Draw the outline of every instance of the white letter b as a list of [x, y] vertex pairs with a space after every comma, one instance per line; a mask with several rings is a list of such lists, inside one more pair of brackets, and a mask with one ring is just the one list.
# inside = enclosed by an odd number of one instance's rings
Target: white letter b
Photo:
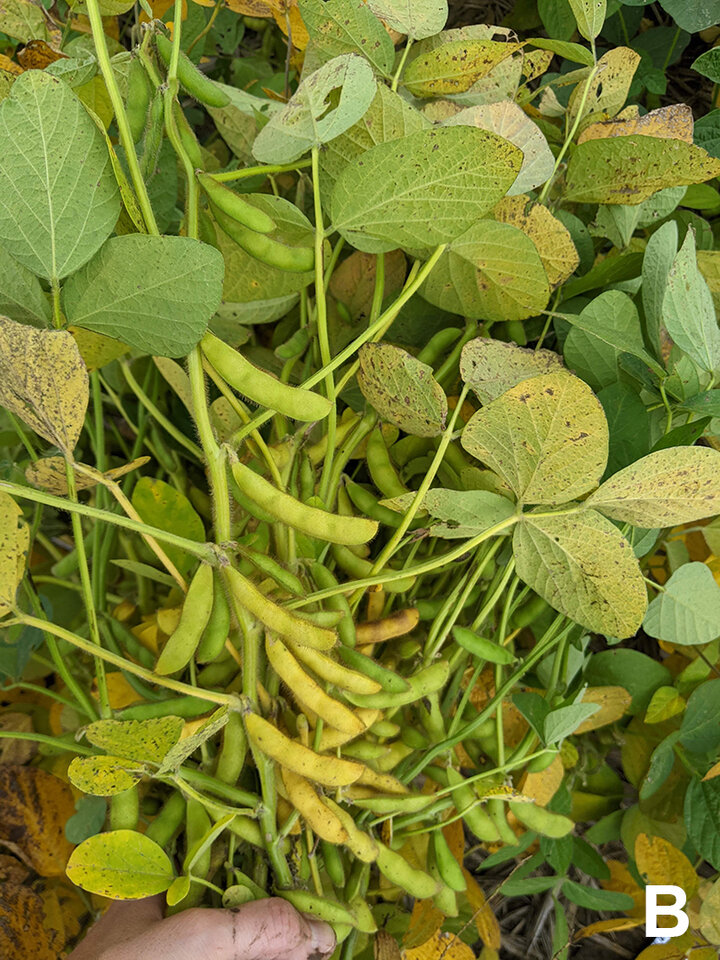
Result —
[[[668, 885], [647, 885], [645, 889], [646, 915], [646, 937], [653, 937], [660, 936], [670, 938], [682, 936], [687, 930], [689, 926], [689, 918], [682, 908], [685, 906], [687, 898], [684, 890], [676, 885], [666, 884]], [[673, 916], [677, 921], [674, 927], [659, 927], [656, 920], [660, 916]], [[675, 902], [670, 905], [658, 905], [658, 898], [661, 894], [675, 897]]]

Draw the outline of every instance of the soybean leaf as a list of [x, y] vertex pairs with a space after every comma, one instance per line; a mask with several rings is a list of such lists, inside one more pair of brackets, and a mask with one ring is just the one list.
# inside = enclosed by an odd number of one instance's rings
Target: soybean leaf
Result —
[[671, 15], [678, 27], [690, 33], [699, 32], [715, 25], [720, 21], [720, 0], [694, 0], [690, 3], [685, 0], [660, 0], [661, 7]]
[[593, 78], [589, 80], [590, 70], [576, 71], [578, 81], [569, 99], [567, 111], [568, 123], [574, 123], [577, 118], [611, 118], [618, 114], [626, 102], [636, 70], [641, 60], [640, 54], [628, 47], [621, 46], [609, 49], [599, 60]]
[[720, 417], [720, 390], [716, 389], [704, 392], [683, 401], [681, 405], [685, 409], [693, 412], [705, 417]]
[[433, 535], [445, 538], [469, 538], [511, 517], [515, 511], [514, 504], [505, 497], [488, 491], [472, 490], [452, 490], [440, 488], [433, 488], [428, 491], [423, 500], [423, 506], [434, 519], [442, 522], [432, 524], [431, 531]]
[[597, 395], [604, 409], [608, 423], [609, 433], [609, 450], [606, 476], [610, 476], [649, 453], [650, 420], [644, 403], [636, 391], [625, 383], [616, 382], [600, 390]]
[[720, 368], [720, 336], [711, 293], [697, 265], [694, 229], [690, 228], [669, 272], [662, 305], [662, 321], [673, 341], [693, 360], [703, 369], [712, 373]]
[[382, 417], [412, 435], [429, 437], [439, 435], [444, 428], [447, 412], [447, 400], [444, 392], [433, 376], [432, 368], [418, 360], [401, 348], [382, 343], [364, 345], [359, 352], [360, 367], [357, 375], [359, 387], [363, 395]]
[[445, 121], [444, 126], [469, 125], [495, 133], [517, 146], [523, 153], [522, 165], [514, 182], [508, 191], [508, 195], [513, 196], [527, 192], [546, 182], [553, 172], [554, 166], [554, 158], [546, 139], [542, 132], [516, 103], [508, 100], [502, 102], [475, 106], [466, 108]]
[[650, 529], [659, 526], [672, 526], [697, 520], [720, 513], [720, 452], [704, 447], [671, 447], [651, 453], [607, 480], [588, 499], [585, 503], [612, 518]]
[[43, 8], [29, 0], [0, 0], [0, 21], [2, 25], [2, 32], [7, 36], [26, 44], [32, 40], [38, 39], [47, 41], [51, 39], [46, 20], [43, 14]]
[[5, 253], [0, 259], [0, 314], [17, 321], [39, 327], [50, 327], [51, 310], [38, 278], [27, 268]]
[[[65, 459], [61, 457], [50, 456], [41, 458], [29, 464], [25, 471], [26, 479], [34, 486], [45, 489], [52, 493], [64, 496], [68, 493]], [[144, 456], [123, 465], [109, 469], [102, 473], [87, 465], [82, 465], [90, 470], [91, 474], [76, 472], [75, 485], [77, 490], [89, 489], [96, 485], [105, 477], [111, 480], [115, 480], [122, 477], [148, 462], [152, 458]]]
[[[526, 193], [503, 198], [493, 211], [494, 218], [500, 222], [510, 224], [519, 228], [533, 241], [545, 270], [549, 286], [553, 289], [566, 281], [574, 272], [581, 261], [573, 237], [567, 227], [542, 204], [532, 203]], [[509, 192], [514, 193], [517, 185], [517, 181]], [[588, 236], [591, 249], [593, 243]]]
[[700, 645], [708, 643], [720, 635], [720, 589], [710, 570], [704, 563], [690, 562], [679, 567], [664, 585], [664, 590], [653, 599], [648, 608], [643, 625], [645, 632], [655, 638], [677, 645]]
[[369, 0], [368, 5], [374, 14], [381, 19], [391, 28], [407, 36], [414, 41], [435, 35], [443, 29], [448, 16], [448, 0]]
[[75, 803], [76, 813], [65, 823], [65, 836], [69, 843], [78, 844], [101, 831], [104, 825], [107, 813], [107, 803], [103, 797], [81, 796]]
[[523, 502], [543, 504], [563, 503], [578, 497], [596, 485], [605, 468], [608, 451], [608, 429], [602, 407], [587, 385], [566, 371], [541, 375], [519, 383], [473, 415], [463, 431], [461, 444], [470, 454], [486, 464], [503, 478]]
[[56, 282], [79, 268], [96, 252], [113, 230], [120, 211], [119, 193], [103, 137], [79, 100], [64, 82], [39, 70], [28, 70], [15, 81], [10, 94], [0, 105], [0, 242], [13, 257], [35, 274]]
[[30, 426], [33, 430], [69, 455], [77, 444], [83, 425], [89, 397], [88, 374], [72, 335], [66, 331], [38, 330], [0, 316], [0, 403]]
[[720, 162], [700, 148], [679, 140], [634, 135], [587, 141], [578, 145], [567, 166], [565, 200], [581, 203], [638, 204], [649, 198], [654, 192], [668, 187], [700, 183], [720, 175]]
[[720, 51], [713, 47], [695, 59], [691, 66], [692, 69], [716, 83], [720, 81]]
[[532, 37], [525, 41], [527, 45], [544, 50], [548, 50], [569, 61], [592, 67], [594, 63], [592, 52], [580, 44], [568, 41], [550, 38]]
[[[201, 519], [188, 499], [183, 493], [161, 480], [143, 476], [135, 486], [132, 496], [132, 503], [143, 521], [151, 525], [201, 543], [205, 537], [204, 527]], [[186, 572], [194, 563], [194, 559], [178, 548], [166, 546], [165, 551], [182, 572]]]
[[483, 318], [494, 321], [507, 321], [525, 319], [535, 315], [547, 306], [550, 290], [545, 269], [533, 241], [515, 226], [481, 219], [456, 239], [442, 255], [422, 288], [424, 298], [443, 309], [477, 319]]
[[456, 239], [498, 201], [513, 183], [522, 161], [522, 154], [516, 147], [496, 135], [470, 127], [454, 127], [420, 131], [397, 140], [379, 144], [345, 167], [337, 179], [331, 198], [331, 215], [334, 227], [359, 250], [378, 253], [404, 246], [425, 248]]
[[551, 711], [545, 718], [543, 730], [545, 743], [550, 744], [558, 742], [570, 735], [585, 721], [600, 710], [600, 705], [596, 703], [579, 703], [560, 707]]
[[674, 731], [658, 744], [650, 756], [649, 764], [640, 788], [639, 795], [641, 800], [647, 800], [657, 792], [667, 780], [673, 769], [676, 757], [673, 749], [679, 738], [679, 731]]
[[106, 719], [95, 721], [86, 728], [85, 735], [90, 743], [110, 753], [139, 762], [161, 763], [168, 752], [180, 739], [184, 723], [180, 717], [169, 716], [144, 720], [119, 721]]
[[24, 574], [27, 552], [29, 548], [29, 528], [23, 519], [22, 511], [12, 498], [4, 492], [0, 492], [0, 618], [8, 614], [13, 608], [17, 589]]
[[479, 337], [468, 342], [462, 350], [460, 361], [460, 374], [464, 382], [470, 386], [483, 404], [487, 404], [517, 384], [530, 378], [562, 369], [562, 359], [552, 351], [544, 349], [535, 350], [488, 338]]
[[606, 17], [607, 7], [607, 0], [568, 0], [576, 20], [580, 34], [586, 39], [592, 41], [599, 35]]
[[678, 245], [678, 224], [670, 220], [654, 232], [648, 241], [643, 259], [642, 276], [642, 298], [648, 335], [657, 355], [662, 356], [661, 332], [663, 303], [669, 275], [674, 263]]
[[274, 114], [258, 135], [253, 145], [253, 154], [258, 161], [271, 164], [291, 162], [301, 157], [313, 147], [329, 141], [343, 133], [360, 119], [369, 107], [376, 93], [377, 85], [370, 65], [367, 60], [355, 54], [344, 54], [331, 60], [302, 81], [295, 94], [281, 110]]
[[223, 707], [217, 710], [194, 732], [173, 745], [164, 757], [159, 770], [160, 775], [170, 772], [176, 772], [179, 768], [202, 744], [219, 733], [227, 723], [229, 716], [227, 708]]
[[388, 76], [392, 69], [395, 52], [391, 37], [364, 0], [300, 0], [299, 9], [316, 52], [325, 60], [349, 53], [357, 53], [365, 56], [380, 75]]
[[717, 715], [720, 692], [720, 679], [703, 682], [689, 697], [681, 725], [679, 741], [689, 750], [698, 753], [715, 753], [720, 743], [720, 726]]
[[594, 510], [572, 515], [542, 516], [525, 515], [514, 531], [513, 546], [518, 576], [548, 602], [552, 607], [588, 629], [611, 636], [622, 638], [633, 636], [640, 627], [647, 603], [644, 581], [630, 545], [611, 522]]
[[690, 781], [685, 797], [684, 808], [684, 820], [688, 837], [699, 854], [713, 866], [716, 870], [720, 870], [720, 783], [716, 778], [705, 782], [695, 778]]
[[132, 788], [141, 778], [142, 770], [127, 770], [128, 766], [132, 767], [132, 763], [122, 758], [108, 755], [93, 757], [74, 757], [68, 769], [68, 776], [71, 782], [76, 788], [89, 795], [98, 796], [113, 796]]
[[622, 686], [632, 695], [632, 702], [628, 710], [632, 714], [643, 714], [647, 708], [653, 694], [659, 688], [670, 684], [672, 680], [669, 670], [656, 660], [636, 650], [613, 649], [595, 653], [590, 659], [586, 669], [584, 680], [591, 685], [601, 684]]
[[167, 890], [174, 878], [174, 870], [170, 859], [162, 848], [148, 837], [134, 830], [122, 829], [96, 835], [87, 839], [73, 851], [67, 865], [67, 876], [76, 885], [89, 892], [114, 899], [137, 899], [157, 894]]
[[476, 81], [490, 73], [496, 66], [520, 48], [519, 44], [469, 38], [462, 40], [452, 40], [435, 47], [415, 57], [406, 68], [403, 77], [403, 84], [412, 95], [420, 99], [463, 93], [469, 90]]
[[584, 908], [595, 911], [631, 910], [634, 906], [634, 900], [629, 894], [615, 891], [586, 887], [574, 881], [566, 880], [562, 886], [562, 892], [568, 900]]
[[164, 237], [131, 234], [110, 239], [87, 265], [68, 280], [63, 289], [63, 305], [67, 318], [72, 324], [118, 339], [147, 353], [173, 357], [184, 356], [199, 342], [221, 300], [224, 265], [222, 255], [212, 246], [187, 237]]
[[235, 156], [246, 162], [252, 158], [252, 145], [259, 131], [266, 120], [283, 108], [275, 101], [262, 97], [258, 97], [244, 90], [220, 83], [221, 88], [231, 101], [227, 106], [219, 108], [209, 108], [209, 112], [219, 132]]

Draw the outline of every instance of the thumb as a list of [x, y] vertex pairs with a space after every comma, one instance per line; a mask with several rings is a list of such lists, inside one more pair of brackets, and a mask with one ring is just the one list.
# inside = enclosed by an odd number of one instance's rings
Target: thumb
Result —
[[188, 957], [206, 956], [215, 960], [320, 960], [334, 952], [335, 936], [330, 926], [323, 922], [306, 917], [281, 898], [268, 898], [247, 903], [235, 910], [192, 909], [161, 922], [164, 942], [176, 944], [175, 958], [179, 958], [187, 953]]

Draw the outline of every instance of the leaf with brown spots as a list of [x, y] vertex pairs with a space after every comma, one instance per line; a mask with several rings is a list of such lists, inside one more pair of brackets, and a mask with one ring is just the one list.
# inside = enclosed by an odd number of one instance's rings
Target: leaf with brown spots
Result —
[[572, 125], [579, 114], [581, 119], [595, 117], [603, 120], [616, 115], [624, 106], [632, 81], [641, 59], [638, 53], [627, 47], [618, 47], [608, 51], [598, 61], [594, 76], [588, 87], [586, 77], [591, 70], [577, 71], [582, 78], [577, 83], [568, 103], [568, 123]]
[[11, 611], [14, 605], [17, 588], [24, 574], [26, 557], [29, 546], [29, 529], [22, 516], [22, 511], [12, 498], [3, 492], [0, 492], [0, 618]]
[[568, 230], [544, 205], [531, 202], [527, 195], [521, 194], [516, 196], [506, 197], [497, 205], [494, 211], [495, 219], [503, 223], [507, 223], [520, 229], [532, 240], [536, 247], [552, 290], [569, 279], [579, 265], [579, 255]]
[[689, 144], [693, 144], [693, 116], [691, 108], [685, 104], [673, 104], [650, 112], [642, 116], [621, 117], [592, 124], [584, 129], [577, 140], [579, 144], [592, 140], [633, 135], [638, 134], [646, 136], [681, 140]]
[[163, 761], [169, 750], [177, 744], [183, 733], [183, 721], [177, 715], [153, 719], [121, 721], [105, 719], [96, 721], [86, 728], [85, 735], [89, 742], [102, 749], [122, 757], [142, 763], [147, 762], [159, 764]]
[[20, 960], [28, 957], [34, 960], [57, 960], [60, 951], [64, 945], [64, 939], [60, 932], [47, 923], [46, 906], [42, 898], [29, 887], [11, 883], [1, 883], [0, 888], [0, 950], [5, 960]]
[[166, 891], [175, 879], [173, 865], [164, 850], [150, 838], [133, 830], [122, 829], [96, 835], [84, 841], [74, 850], [67, 867], [67, 874], [73, 883], [92, 893], [118, 900], [138, 899]]
[[450, 41], [416, 57], [410, 63], [403, 74], [403, 84], [412, 95], [419, 98], [428, 98], [466, 92], [478, 80], [486, 76], [500, 63], [521, 48], [521, 44], [478, 39]]
[[65, 331], [40, 330], [18, 323], [6, 317], [0, 317], [0, 403], [26, 423], [41, 436], [71, 455], [82, 429], [89, 398], [88, 374], [72, 335]]
[[6, 764], [0, 766], [0, 842], [15, 853], [35, 871], [45, 877], [62, 876], [73, 846], [65, 839], [65, 823], [75, 812], [74, 798], [70, 787], [60, 779], [39, 768]]
[[[329, 287], [329, 291], [335, 299], [344, 304], [354, 321], [361, 316], [369, 315], [374, 293], [376, 272], [377, 255], [355, 251], [334, 270]], [[384, 280], [384, 297], [389, 297], [399, 292], [404, 282], [406, 271], [406, 259], [401, 249], [384, 254], [385, 275]]]
[[445, 393], [432, 375], [432, 368], [413, 357], [406, 350], [387, 344], [367, 344], [360, 349], [359, 358], [358, 384], [363, 395], [382, 417], [411, 435], [429, 437], [440, 435], [444, 427], [448, 408]]
[[62, 59], [67, 59], [66, 55], [53, 50], [44, 40], [38, 39], [34, 39], [29, 41], [23, 49], [17, 52], [17, 59], [23, 70], [38, 69], [42, 70], [50, 64]]
[[[34, 486], [45, 489], [52, 493], [59, 495], [66, 495], [68, 491], [65, 469], [65, 460], [61, 457], [44, 457], [28, 465], [25, 472], [26, 479]], [[116, 480], [146, 464], [151, 459], [146, 455], [121, 466], [109, 469], [102, 475], [87, 465], [83, 465], [97, 476], [91, 476], [85, 473], [76, 472], [76, 489], [80, 490], [93, 488], [104, 477], [109, 480]]]
[[488, 404], [519, 383], [533, 377], [563, 369], [562, 358], [552, 351], [543, 349], [535, 350], [521, 347], [513, 343], [507, 343], [487, 338], [479, 337], [468, 342], [462, 350], [460, 362], [460, 373], [463, 380], [471, 387], [483, 404]]

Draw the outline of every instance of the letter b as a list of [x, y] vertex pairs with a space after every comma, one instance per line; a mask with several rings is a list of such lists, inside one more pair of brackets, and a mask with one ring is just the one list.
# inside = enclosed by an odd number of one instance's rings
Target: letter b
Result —
[[[689, 918], [682, 908], [685, 906], [687, 898], [684, 890], [676, 885], [666, 884], [668, 885], [647, 885], [645, 889], [646, 917], [646, 937], [655, 937], [660, 936], [670, 938], [682, 936], [687, 930], [689, 926]], [[676, 920], [675, 927], [659, 927], [656, 920], [660, 916], [673, 916]], [[672, 905], [658, 905], [658, 898], [662, 895], [674, 896], [675, 901]]]

